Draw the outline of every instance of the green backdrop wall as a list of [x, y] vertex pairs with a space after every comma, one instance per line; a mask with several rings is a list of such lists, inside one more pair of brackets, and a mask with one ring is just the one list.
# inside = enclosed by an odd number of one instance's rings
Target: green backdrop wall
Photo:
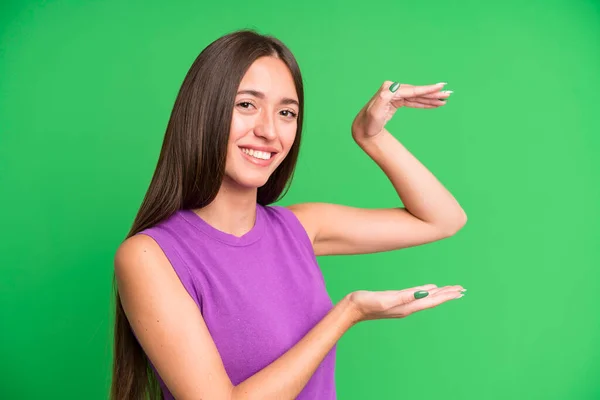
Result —
[[456, 236], [438, 243], [382, 254], [319, 259], [332, 299], [336, 302], [349, 291], [399, 289], [427, 283], [461, 284], [469, 290], [464, 298], [401, 320], [370, 321], [352, 328], [339, 342], [336, 378], [340, 400], [421, 398], [470, 399], [600, 399], [600, 243], [598, 206], [600, 202], [600, 122], [600, 2], [588, 0], [473, 2], [469, 1], [268, 2], [136, 1], [22, 1], [0, 3], [0, 265], [0, 397], [4, 399], [106, 399], [110, 380], [112, 255], [130, 226], [153, 172], [171, 108], [185, 73], [199, 52], [218, 36], [243, 27], [278, 36], [295, 52], [305, 76], [307, 101], [305, 138], [293, 187], [280, 204], [308, 201], [325, 201], [365, 207], [389, 207], [399, 205], [394, 190], [376, 166], [352, 141], [349, 130], [353, 117], [385, 79], [423, 85], [445, 80], [454, 92], [447, 106], [436, 110], [400, 109], [388, 128], [445, 184], [465, 208], [470, 221]]

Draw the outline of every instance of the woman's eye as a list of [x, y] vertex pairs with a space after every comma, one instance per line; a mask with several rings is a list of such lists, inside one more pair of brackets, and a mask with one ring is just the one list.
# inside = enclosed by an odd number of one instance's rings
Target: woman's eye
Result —
[[297, 114], [294, 112], [290, 110], [282, 110], [282, 113], [286, 113], [287, 114], [282, 114], [286, 117], [296, 118]]
[[241, 106], [241, 107], [246, 109], [250, 107], [251, 105], [252, 107], [252, 103], [248, 102], [241, 102], [237, 104], [239, 105], [237, 106]]

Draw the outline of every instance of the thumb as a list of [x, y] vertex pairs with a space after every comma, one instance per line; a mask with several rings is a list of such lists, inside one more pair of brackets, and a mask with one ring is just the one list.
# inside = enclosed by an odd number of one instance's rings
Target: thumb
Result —
[[393, 98], [395, 93], [398, 89], [400, 87], [400, 83], [391, 81], [385, 81], [379, 90], [373, 103], [372, 102], [372, 107], [376, 112], [380, 110], [384, 110], [384, 106], [388, 104]]
[[403, 290], [399, 292], [401, 303], [406, 304], [414, 301], [428, 296], [430, 290], [437, 288], [437, 286], [433, 284], [429, 284], [427, 285], [414, 287], [412, 288]]

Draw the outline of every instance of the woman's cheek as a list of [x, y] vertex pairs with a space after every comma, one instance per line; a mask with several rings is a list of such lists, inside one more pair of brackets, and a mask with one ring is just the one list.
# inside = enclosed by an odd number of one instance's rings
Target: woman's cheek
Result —
[[246, 129], [247, 122], [240, 116], [234, 114], [234, 117], [232, 118], [232, 122], [230, 130], [230, 136], [235, 139], [243, 136]]
[[289, 150], [292, 146], [294, 143], [296, 136], [296, 128], [295, 126], [287, 133], [286, 138], [286, 148]]

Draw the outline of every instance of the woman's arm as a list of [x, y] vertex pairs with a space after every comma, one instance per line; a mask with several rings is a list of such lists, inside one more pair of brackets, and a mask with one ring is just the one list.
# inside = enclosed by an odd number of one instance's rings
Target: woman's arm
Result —
[[[303, 203], [289, 206], [305, 228], [312, 241], [315, 255], [350, 254], [363, 254], [394, 250], [428, 243], [443, 239], [453, 235], [466, 223], [466, 214], [456, 200], [424, 165], [419, 162], [407, 149], [385, 129], [381, 134], [369, 141], [359, 143], [360, 147], [382, 168], [397, 192], [405, 208], [377, 209], [365, 209], [326, 203]], [[359, 185], [355, 190], [361, 190]]]
[[232, 389], [232, 400], [243, 399], [292, 399], [298, 396], [325, 357], [336, 343], [351, 326], [358, 322], [358, 312], [347, 295], [332, 308], [328, 314], [295, 345], [271, 364], [237, 386]]
[[[297, 216], [310, 236], [316, 255], [370, 253], [391, 250], [418, 245], [442, 239], [455, 234], [466, 222], [466, 214], [456, 200], [424, 165], [417, 160], [405, 147], [383, 127], [400, 106], [431, 108], [442, 106], [446, 103], [439, 99], [448, 97], [449, 93], [439, 91], [443, 84], [420, 87], [405, 86], [400, 88], [403, 97], [395, 98], [396, 94], [388, 89], [392, 83], [387, 81], [358, 115], [353, 124], [352, 131], [354, 140], [374, 161], [387, 176], [404, 204], [404, 208], [382, 209], [364, 209], [324, 203], [305, 203], [289, 207]], [[360, 184], [355, 190], [361, 190]]]
[[421, 162], [416, 158], [394, 137], [385, 128], [381, 133], [369, 139], [356, 139], [359, 145], [375, 162], [387, 176], [398, 194], [406, 210], [414, 217], [438, 230], [444, 235], [452, 235], [466, 223], [466, 214], [453, 196]]
[[136, 235], [124, 241], [115, 254], [115, 271], [122, 304], [129, 321], [144, 350], [176, 399], [232, 400], [245, 399], [271, 399], [294, 398], [299, 394], [324, 358], [344, 333], [357, 322], [359, 313], [347, 297], [342, 300], [298, 343], [275, 361], [237, 386], [233, 386], [227, 374], [217, 349], [199, 310], [179, 280], [168, 260], [156, 242], [146, 235]]

